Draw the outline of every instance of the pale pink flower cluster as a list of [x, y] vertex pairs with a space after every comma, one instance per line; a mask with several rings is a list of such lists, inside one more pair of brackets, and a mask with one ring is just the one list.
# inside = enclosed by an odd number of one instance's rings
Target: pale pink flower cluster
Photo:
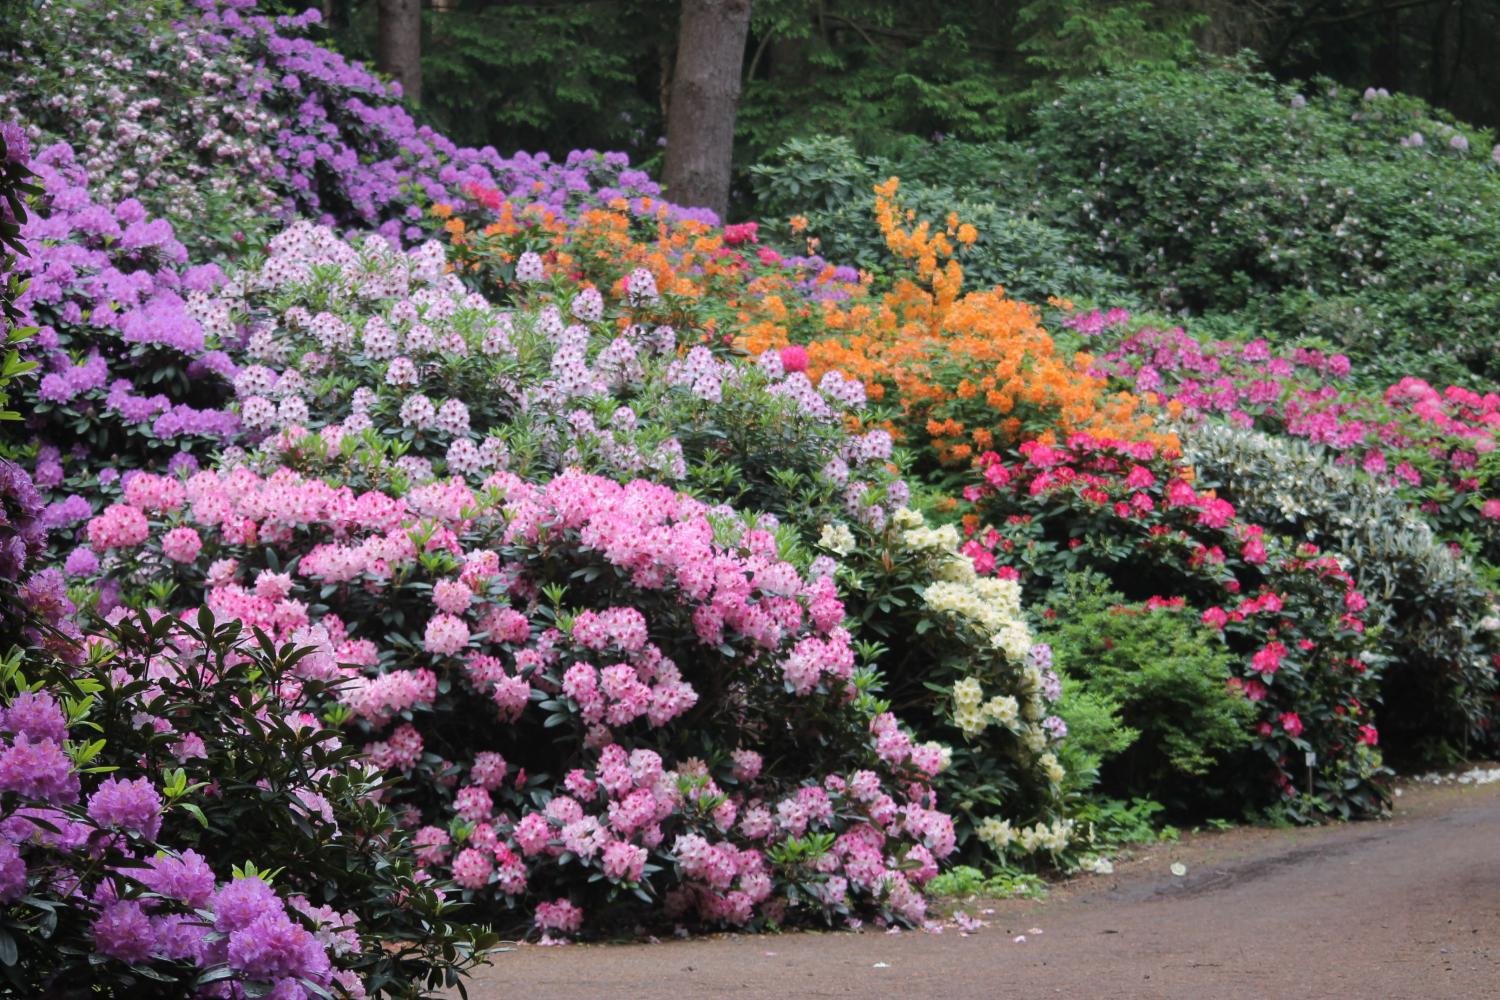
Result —
[[165, 513], [175, 511], [182, 507], [186, 499], [186, 492], [181, 482], [174, 478], [141, 472], [124, 476], [123, 491], [125, 503], [145, 513]]
[[150, 528], [146, 516], [138, 509], [127, 504], [115, 504], [108, 507], [98, 516], [91, 519], [87, 527], [87, 535], [92, 548], [100, 552], [118, 548], [132, 548], [143, 544], [149, 535]]
[[544, 930], [556, 930], [568, 935], [576, 933], [581, 929], [584, 911], [566, 899], [559, 899], [554, 901], [538, 903], [534, 918], [536, 926]]
[[[739, 745], [724, 766], [721, 785], [698, 760], [669, 767], [653, 750], [629, 747], [633, 734], [673, 723], [702, 696], [652, 634], [700, 643], [706, 657], [753, 676], [782, 676], [787, 697], [821, 697], [840, 711], [852, 694], [854, 651], [832, 577], [808, 580], [779, 555], [773, 522], [745, 528], [726, 546], [721, 512], [661, 485], [566, 472], [542, 485], [496, 471], [476, 490], [455, 479], [426, 482], [399, 497], [335, 486], [283, 467], [266, 473], [238, 466], [187, 478], [174, 505], [171, 489], [151, 480], [128, 495], [143, 505], [176, 506], [158, 541], [165, 550], [173, 531], [197, 534], [214, 611], [316, 649], [298, 668], [302, 677], [335, 683], [374, 765], [430, 782], [444, 806], [416, 836], [422, 864], [470, 892], [513, 896], [555, 890], [562, 855], [620, 884], [638, 882], [665, 868], [676, 873], [666, 906], [673, 914], [733, 925], [781, 913], [769, 851], [787, 839], [823, 830], [841, 834], [818, 872], [824, 901], [875, 900], [907, 919], [921, 918], [920, 885], [954, 846], [952, 821], [935, 809], [929, 779], [942, 764], [939, 751], [918, 746], [889, 714], [870, 721], [866, 749], [877, 768], [790, 789], [761, 786], [765, 760], [755, 747]], [[565, 709], [578, 728], [580, 751], [597, 754], [596, 765], [569, 771], [541, 809], [529, 798], [527, 775], [495, 750], [536, 700]], [[561, 622], [535, 613], [540, 587], [525, 553], [544, 550], [615, 575], [632, 600], [578, 611]], [[453, 698], [491, 706], [499, 743], [475, 747], [470, 760], [432, 762], [440, 741], [426, 730], [447, 677]], [[430, 598], [402, 605], [416, 634], [392, 653], [382, 629], [369, 638], [348, 633], [362, 602], [404, 601], [411, 582], [431, 583]], [[572, 934], [582, 916], [559, 902], [537, 909], [544, 930]], [[268, 544], [295, 570], [245, 572], [240, 563]], [[144, 511], [126, 502], [96, 519], [100, 535]], [[470, 830], [458, 844], [439, 828], [456, 816]]]
[[420, 668], [412, 671], [399, 671], [368, 678], [360, 677], [343, 686], [340, 691], [340, 700], [351, 708], [356, 716], [376, 724], [384, 724], [400, 713], [420, 705], [430, 705], [437, 695], [438, 676], [430, 669]]

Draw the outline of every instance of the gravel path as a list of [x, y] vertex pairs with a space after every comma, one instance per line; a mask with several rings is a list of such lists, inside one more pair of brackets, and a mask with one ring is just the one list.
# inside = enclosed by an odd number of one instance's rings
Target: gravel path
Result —
[[[1055, 888], [1046, 901], [970, 901], [961, 908], [989, 925], [967, 936], [951, 926], [942, 933], [731, 935], [655, 944], [530, 947], [500, 954], [470, 985], [473, 1000], [720, 1000], [851, 997], [914, 1000], [1000, 1000], [1004, 998], [1188, 998], [1199, 1000], [1500, 998], [1500, 789], [1500, 783], [1483, 786], [1407, 786], [1393, 820], [1302, 830], [1244, 829], [1190, 836], [1178, 844], [1152, 847], [1118, 864], [1115, 875], [1080, 877]], [[1178, 862], [1188, 867], [1185, 877], [1170, 873]]]

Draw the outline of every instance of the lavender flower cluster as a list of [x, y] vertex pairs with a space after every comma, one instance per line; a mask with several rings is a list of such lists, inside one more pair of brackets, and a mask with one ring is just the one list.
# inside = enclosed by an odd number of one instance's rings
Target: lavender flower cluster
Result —
[[194, 453], [203, 454], [238, 435], [240, 418], [220, 406], [238, 369], [224, 349], [236, 340], [232, 320], [209, 296], [225, 279], [217, 265], [188, 266], [188, 253], [168, 222], [150, 217], [134, 198], [109, 206], [94, 199], [89, 177], [68, 145], [56, 144], [41, 151], [33, 164], [43, 192], [21, 233], [32, 251], [17, 261], [17, 274], [28, 283], [17, 302], [23, 324], [39, 328], [22, 350], [39, 368], [22, 386], [26, 430], [39, 441], [34, 483], [58, 498], [48, 512], [48, 527], [57, 531], [92, 513], [79, 493], [107, 484], [99, 475], [154, 464], [195, 465]]
[[61, 896], [86, 915], [94, 951], [103, 958], [166, 971], [185, 965], [202, 972], [217, 970], [200, 996], [270, 995], [290, 1000], [326, 995], [334, 987], [352, 998], [365, 996], [357, 974], [334, 967], [331, 957], [359, 951], [353, 917], [295, 895], [284, 900], [266, 880], [252, 873], [224, 881], [201, 854], [159, 843], [167, 802], [153, 780], [81, 775], [65, 748], [68, 739], [83, 736], [88, 715], [63, 706], [49, 691], [20, 688], [0, 694], [0, 790], [9, 805], [0, 823], [0, 903]]
[[256, 15], [254, 0], [197, 0], [186, 19], [173, 24], [155, 4], [148, 4], [128, 32], [120, 31], [121, 11], [46, 0], [37, 12], [37, 27], [0, 59], [13, 83], [0, 86], [0, 104], [27, 118], [33, 140], [74, 142], [81, 165], [101, 179], [101, 197], [108, 202], [134, 197], [208, 245], [222, 243], [218, 230], [234, 230], [240, 238], [270, 218], [310, 218], [331, 226], [375, 231], [394, 239], [420, 241], [426, 202], [461, 202], [468, 185], [500, 190], [513, 202], [541, 204], [565, 213], [621, 197], [641, 204], [659, 196], [661, 188], [622, 154], [573, 151], [560, 163], [543, 154], [503, 157], [492, 148], [463, 148], [415, 120], [400, 102], [400, 88], [308, 38], [322, 17], [315, 6], [296, 16]]

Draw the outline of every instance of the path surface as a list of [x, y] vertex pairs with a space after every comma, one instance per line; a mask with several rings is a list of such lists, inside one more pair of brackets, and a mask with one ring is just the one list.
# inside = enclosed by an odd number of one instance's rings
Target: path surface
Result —
[[[904, 1000], [1003, 1000], [1007, 998], [1189, 998], [1197, 1000], [1258, 1000], [1262, 998], [1411, 1000], [1500, 998], [1500, 783], [1481, 787], [1406, 788], [1393, 820], [1304, 830], [1239, 830], [1190, 836], [1180, 844], [1151, 847], [1109, 876], [1087, 876], [1059, 886], [1043, 901], [1008, 900], [964, 907], [990, 925], [966, 937], [950, 926], [944, 933], [732, 935], [657, 944], [529, 947], [501, 954], [471, 984], [473, 1000], [782, 1000], [786, 998], [900, 998]], [[1175, 861], [1188, 866], [1185, 878], [1170, 874]]]

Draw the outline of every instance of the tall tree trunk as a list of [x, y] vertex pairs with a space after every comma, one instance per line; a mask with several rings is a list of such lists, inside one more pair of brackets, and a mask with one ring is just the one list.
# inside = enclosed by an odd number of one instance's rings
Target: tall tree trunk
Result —
[[404, 95], [412, 104], [419, 104], [421, 97], [421, 0], [378, 0], [378, 15], [377, 67], [401, 84]]
[[735, 124], [752, 0], [683, 0], [675, 66], [667, 114], [667, 144], [663, 176], [667, 197], [680, 205], [711, 208], [723, 218], [727, 211]]

